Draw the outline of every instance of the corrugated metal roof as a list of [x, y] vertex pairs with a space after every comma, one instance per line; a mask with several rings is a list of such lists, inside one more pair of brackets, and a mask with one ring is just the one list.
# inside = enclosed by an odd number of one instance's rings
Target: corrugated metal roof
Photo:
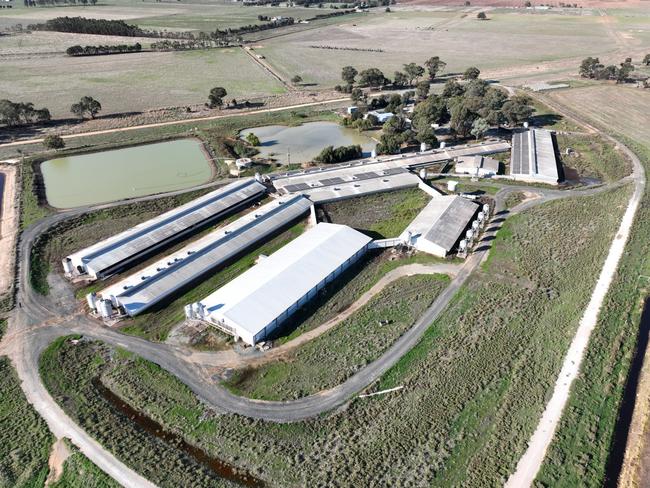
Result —
[[165, 241], [186, 230], [220, 214], [224, 213], [242, 203], [264, 192], [266, 187], [253, 179], [247, 179], [229, 184], [172, 210], [140, 224], [132, 228], [69, 256], [75, 266], [82, 264], [97, 273], [109, 268], [150, 248]]
[[459, 196], [449, 195], [433, 198], [414, 219], [400, 237], [405, 241], [410, 233], [416, 244], [421, 240], [426, 240], [440, 246], [447, 252], [451, 251], [454, 246], [478, 209], [478, 205]]
[[302, 196], [292, 196], [270, 202], [249, 213], [232, 223], [216, 230], [196, 241], [189, 244], [182, 249], [133, 274], [99, 293], [104, 298], [115, 297], [120, 305], [131, 315], [136, 315], [200, 276], [204, 273], [216, 267], [308, 211], [311, 205], [310, 201]]
[[530, 181], [537, 181], [548, 183], [557, 183], [559, 179], [559, 173], [552, 133], [550, 131], [539, 129], [532, 129], [513, 134], [513, 145], [511, 159], [511, 167], [510, 172], [513, 177]]
[[348, 227], [338, 224], [320, 223], [212, 294], [200, 301], [211, 318], [227, 321], [255, 336], [301, 298], [306, 295], [328, 276], [366, 246], [372, 240], [363, 234]]

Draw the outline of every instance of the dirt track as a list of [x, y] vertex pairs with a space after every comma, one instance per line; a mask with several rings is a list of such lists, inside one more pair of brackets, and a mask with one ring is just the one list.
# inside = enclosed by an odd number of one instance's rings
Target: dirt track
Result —
[[285, 356], [298, 347], [320, 336], [335, 327], [367, 304], [373, 297], [379, 293], [389, 284], [403, 277], [421, 274], [447, 274], [454, 277], [462, 266], [458, 264], [443, 263], [441, 264], [411, 264], [398, 267], [385, 275], [373, 286], [347, 308], [336, 316], [317, 327], [304, 333], [290, 341], [261, 355], [253, 357], [242, 355], [231, 349], [218, 352], [196, 352], [187, 358], [196, 364], [218, 368], [228, 368], [257, 367]]
[[18, 227], [18, 202], [16, 192], [16, 179], [17, 173], [15, 165], [5, 164], [1, 164], [0, 170], [5, 176], [5, 186], [2, 201], [0, 229], [0, 295], [4, 294], [10, 288], [14, 275], [14, 258], [15, 243]]

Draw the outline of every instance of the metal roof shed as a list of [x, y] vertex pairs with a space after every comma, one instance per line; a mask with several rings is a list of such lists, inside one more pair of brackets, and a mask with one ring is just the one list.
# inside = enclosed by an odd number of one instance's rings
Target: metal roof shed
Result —
[[86, 274], [93, 278], [105, 278], [130, 266], [135, 262], [153, 254], [158, 250], [212, 222], [245, 205], [265, 192], [265, 186], [250, 177], [227, 185], [120, 233], [68, 256], [63, 261], [65, 273]]
[[320, 223], [198, 303], [191, 307], [198, 312], [198, 317], [240, 338], [251, 346], [264, 339], [292, 314], [313, 297], [327, 283], [334, 279], [351, 264], [364, 254], [371, 239], [367, 236], [349, 227], [337, 224]]
[[150, 307], [199, 279], [207, 273], [248, 249], [256, 243], [305, 214], [311, 208], [311, 202], [303, 196], [293, 196], [272, 201], [243, 216], [232, 223], [218, 229], [191, 243], [174, 253], [133, 274], [103, 290], [98, 294], [102, 299], [111, 301], [113, 306], [121, 309], [130, 316], [134, 316], [145, 311]]
[[459, 196], [443, 196], [432, 199], [429, 203], [415, 218], [400, 237], [402, 241], [421, 251], [444, 258], [452, 249], [470, 223], [478, 209], [478, 205]]

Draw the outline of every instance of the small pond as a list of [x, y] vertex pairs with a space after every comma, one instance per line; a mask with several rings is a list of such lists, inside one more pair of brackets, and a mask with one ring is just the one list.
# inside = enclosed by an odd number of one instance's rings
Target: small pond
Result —
[[212, 175], [212, 167], [199, 139], [180, 139], [172, 141], [135, 146], [127, 148], [59, 158], [46, 161], [41, 165], [47, 201], [50, 205], [60, 208], [67, 208], [113, 201], [128, 198], [187, 188], [209, 181]]
[[346, 128], [334, 122], [310, 122], [299, 126], [292, 127], [277, 125], [259, 127], [242, 130], [240, 135], [243, 139], [252, 131], [261, 141], [259, 157], [272, 158], [283, 164], [288, 164], [290, 155], [290, 163], [301, 163], [310, 161], [320, 153], [326, 146], [337, 146], [361, 145], [365, 156], [369, 156], [376, 143], [371, 137], [354, 129]]

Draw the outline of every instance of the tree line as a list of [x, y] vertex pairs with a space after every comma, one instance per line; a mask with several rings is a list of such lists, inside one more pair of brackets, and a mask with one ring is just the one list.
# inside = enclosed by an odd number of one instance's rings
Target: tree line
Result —
[[[432, 125], [449, 123], [452, 133], [458, 137], [465, 138], [471, 135], [479, 139], [493, 126], [499, 127], [505, 124], [516, 125], [530, 117], [533, 112], [530, 98], [524, 95], [510, 97], [502, 90], [492, 86], [485, 80], [480, 79], [480, 70], [475, 67], [468, 68], [462, 76], [464, 84], [453, 78], [447, 81], [441, 94], [429, 94], [430, 84], [447, 66], [438, 56], [430, 57], [422, 66], [415, 63], [403, 64], [403, 71], [396, 71], [392, 82], [377, 68], [369, 68], [360, 72], [352, 66], [342, 68], [341, 77], [345, 84], [342, 90], [350, 93], [357, 110], [343, 123], [364, 130], [378, 127], [378, 119], [367, 112], [380, 109], [396, 114], [383, 124], [380, 142], [377, 148], [379, 153], [398, 153], [404, 144], [424, 143], [434, 146], [438, 143]], [[415, 89], [388, 97], [384, 95], [370, 100], [362, 87], [380, 88], [389, 85], [394, 88], [415, 87]], [[404, 106], [415, 103], [410, 123], [402, 114]]]
[[11, 127], [49, 121], [51, 117], [49, 110], [47, 108], [35, 109], [32, 102], [13, 102], [7, 99], [2, 99], [0, 102], [0, 124]]
[[[628, 58], [618, 66], [614, 65], [610, 65], [606, 66], [601, 63], [597, 57], [588, 57], [582, 61], [579, 70], [580, 77], [601, 80], [614, 80], [618, 83], [625, 83], [634, 69], [631, 58]], [[650, 59], [648, 59], [648, 64], [650, 64]]]
[[146, 31], [135, 25], [128, 24], [122, 20], [93, 19], [81, 17], [65, 17], [59, 17], [47, 20], [45, 23], [28, 25], [28, 29], [33, 30], [40, 30], [61, 32], [118, 36], [131, 37], [145, 37], [150, 34]]
[[78, 4], [83, 5], [96, 5], [98, 0], [23, 0], [24, 6], [27, 7], [40, 7], [45, 6], [68, 5], [74, 5]]
[[72, 46], [66, 49], [66, 54], [69, 56], [89, 56], [102, 55], [115, 54], [128, 53], [141, 52], [142, 48], [141, 43], [137, 43], [129, 45], [109, 45], [87, 46], [82, 46], [78, 45]]
[[360, 145], [352, 145], [348, 146], [342, 146], [334, 148], [333, 146], [328, 146], [321, 151], [319, 155], [315, 157], [314, 161], [323, 164], [333, 164], [347, 161], [360, 158], [362, 157], [362, 149]]

